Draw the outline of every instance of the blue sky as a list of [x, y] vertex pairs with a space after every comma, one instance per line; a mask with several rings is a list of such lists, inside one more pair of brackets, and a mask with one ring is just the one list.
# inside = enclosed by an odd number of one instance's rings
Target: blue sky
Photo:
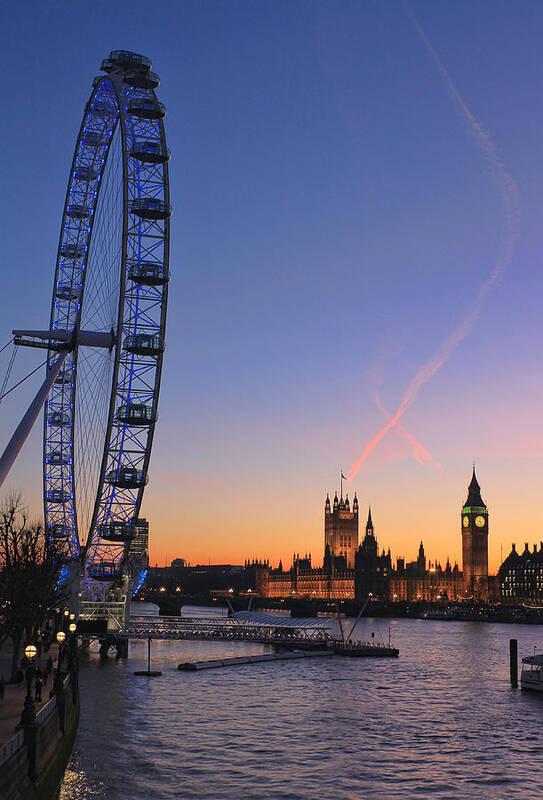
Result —
[[[161, 412], [144, 511], [151, 519], [156, 556], [239, 561], [247, 554], [286, 559], [294, 549], [322, 554], [320, 506], [327, 490], [335, 490], [340, 467], [346, 470], [385, 421], [373, 398], [377, 387], [386, 406], [394, 412], [411, 377], [459, 321], [494, 264], [505, 222], [488, 166], [450, 98], [401, 2], [265, 2], [42, 2], [22, 1], [3, 11], [4, 190], [2, 194], [4, 287], [0, 300], [5, 342], [12, 327], [46, 326], [57, 242], [68, 172], [82, 111], [101, 60], [112, 49], [125, 48], [148, 55], [162, 80], [158, 95], [168, 105], [167, 135], [172, 154], [172, 276]], [[372, 504], [378, 540], [399, 555], [413, 556], [422, 537], [431, 555], [459, 557], [459, 512], [474, 457], [491, 514], [491, 557], [513, 540], [538, 539], [543, 514], [537, 502], [543, 451], [540, 362], [541, 312], [543, 73], [541, 69], [542, 4], [535, 2], [413, 2], [412, 8], [469, 107], [491, 137], [519, 189], [521, 230], [510, 269], [488, 298], [474, 330], [422, 392], [403, 422], [444, 467], [439, 475], [415, 462], [404, 442], [391, 431], [353, 482], [363, 505]], [[35, 432], [11, 478], [39, 511], [40, 433]], [[28, 395], [3, 404], [0, 430], [5, 439]], [[19, 370], [39, 363], [30, 352], [19, 357]]]

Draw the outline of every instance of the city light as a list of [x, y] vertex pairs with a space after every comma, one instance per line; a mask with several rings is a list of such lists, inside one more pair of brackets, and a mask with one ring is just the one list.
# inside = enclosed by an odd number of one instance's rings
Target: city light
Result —
[[25, 647], [25, 655], [27, 659], [31, 660], [35, 657], [37, 653], [37, 648], [32, 644], [30, 644]]

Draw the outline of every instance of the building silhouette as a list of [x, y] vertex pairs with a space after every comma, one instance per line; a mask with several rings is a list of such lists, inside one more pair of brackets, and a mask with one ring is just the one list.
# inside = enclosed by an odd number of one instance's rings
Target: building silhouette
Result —
[[147, 519], [143, 518], [139, 518], [136, 522], [135, 526], [135, 533], [130, 543], [128, 551], [127, 557], [143, 565], [149, 566], [148, 550], [149, 532], [149, 524]]
[[390, 577], [392, 573], [391, 554], [389, 549], [387, 554], [383, 553], [379, 556], [377, 540], [375, 536], [372, 517], [370, 508], [368, 514], [365, 535], [356, 553], [355, 560], [355, 597], [362, 598], [369, 596], [388, 598]]
[[322, 566], [313, 566], [310, 554], [293, 554], [292, 566], [286, 571], [281, 564], [274, 570], [267, 561], [247, 561], [245, 565], [257, 593], [264, 597], [281, 598], [294, 596], [318, 599], [364, 599], [369, 596], [379, 599], [410, 602], [425, 601], [470, 600], [474, 602], [489, 602], [488, 553], [488, 509], [482, 498], [474, 467], [466, 501], [462, 507], [461, 524], [463, 571], [448, 559], [444, 567], [437, 561], [427, 560], [422, 540], [416, 560], [407, 563], [403, 557], [398, 557], [394, 567], [390, 549], [380, 552], [370, 507], [364, 537], [359, 545], [359, 503], [355, 494], [351, 510], [348, 498], [335, 494], [332, 503], [328, 494], [324, 504], [324, 554]]
[[530, 549], [527, 542], [522, 553], [517, 552], [516, 545], [512, 543], [512, 550], [500, 567], [498, 577], [500, 595], [502, 602], [510, 604], [531, 603], [539, 605], [543, 603], [543, 542], [540, 542], [539, 551], [536, 544]]
[[389, 592], [389, 600], [406, 602], [458, 600], [462, 598], [464, 590], [463, 576], [456, 563], [452, 567], [448, 558], [444, 569], [438, 561], [427, 561], [422, 541], [419, 546], [418, 555], [416, 561], [405, 563], [404, 558], [398, 558], [395, 571], [391, 576]]
[[467, 599], [472, 599], [476, 602], [488, 602], [489, 591], [488, 580], [488, 509], [481, 496], [481, 491], [475, 472], [475, 466], [473, 466], [472, 478], [468, 488], [468, 496], [461, 513], [462, 549], [462, 556], [464, 580], [464, 594]]
[[358, 547], [358, 523], [359, 507], [356, 492], [354, 498], [351, 512], [348, 496], [338, 498], [336, 491], [332, 507], [328, 494], [325, 503], [325, 517], [324, 521], [325, 529], [325, 554], [328, 547], [329, 555], [333, 560], [340, 557], [345, 559], [345, 565], [348, 570], [354, 568], [355, 555]]

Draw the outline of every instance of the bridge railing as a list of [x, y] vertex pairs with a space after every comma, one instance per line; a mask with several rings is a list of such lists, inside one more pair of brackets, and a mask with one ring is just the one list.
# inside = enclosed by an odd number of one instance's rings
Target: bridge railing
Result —
[[224, 639], [250, 640], [263, 642], [292, 641], [322, 642], [323, 644], [336, 638], [330, 631], [320, 627], [309, 627], [297, 626], [294, 620], [292, 625], [277, 625], [249, 624], [230, 619], [183, 619], [171, 618], [130, 619], [118, 635], [131, 638]]
[[126, 618], [127, 603], [126, 600], [118, 601], [93, 601], [83, 600], [80, 602], [79, 619], [86, 621], [106, 620], [107, 624], [108, 630], [118, 631], [124, 627]]

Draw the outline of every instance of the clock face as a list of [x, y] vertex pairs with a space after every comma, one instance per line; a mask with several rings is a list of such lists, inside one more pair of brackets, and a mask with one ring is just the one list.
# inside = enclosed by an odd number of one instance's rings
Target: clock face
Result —
[[475, 519], [475, 523], [477, 527], [484, 527], [485, 523], [485, 519], [484, 517], [479, 515]]
[[469, 518], [468, 516], [464, 516], [463, 519], [463, 525], [464, 527], [468, 527], [469, 525]]

